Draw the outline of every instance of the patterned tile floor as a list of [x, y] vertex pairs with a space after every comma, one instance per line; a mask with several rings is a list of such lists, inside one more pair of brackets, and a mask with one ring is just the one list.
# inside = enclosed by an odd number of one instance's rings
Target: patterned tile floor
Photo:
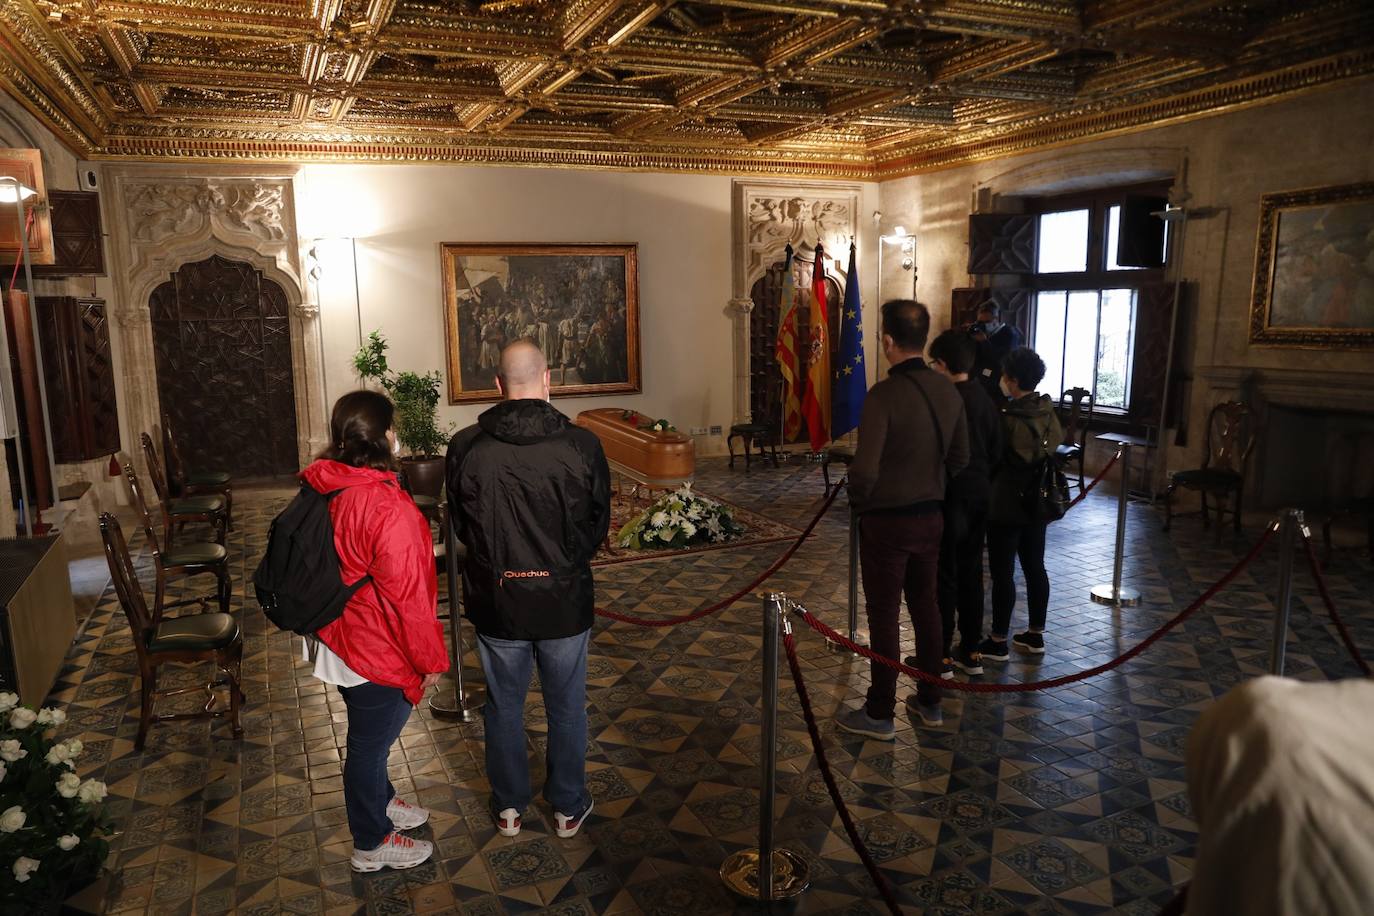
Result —
[[[242, 595], [282, 491], [243, 492], [233, 546], [236, 601], [246, 634], [244, 739], [233, 741], [224, 722], [157, 725], [141, 755], [131, 747], [137, 724], [136, 669], [127, 625], [108, 588], [96, 601], [53, 694], [71, 713], [65, 730], [86, 742], [80, 773], [105, 778], [118, 834], [110, 864], [116, 876], [103, 907], [110, 913], [620, 913], [699, 914], [757, 911], [728, 895], [715, 873], [722, 859], [756, 840], [759, 777], [760, 615], [756, 598], [694, 624], [652, 630], [598, 621], [589, 667], [589, 772], [597, 811], [575, 841], [555, 840], [542, 802], [529, 812], [520, 838], [501, 838], [486, 817], [481, 728], [437, 722], [423, 708], [412, 717], [390, 761], [398, 790], [431, 809], [435, 860], [411, 872], [353, 875], [339, 776], [346, 715], [337, 694], [311, 679], [287, 636], [274, 630]], [[806, 676], [840, 784], [870, 848], [911, 913], [1154, 913], [1188, 877], [1194, 841], [1181, 758], [1189, 726], [1201, 709], [1229, 687], [1265, 670], [1277, 572], [1273, 547], [1208, 608], [1132, 663], [1097, 678], [1051, 692], [946, 700], [946, 726], [920, 730], [900, 719], [895, 745], [837, 734], [829, 718], [866, 689], [867, 664], [829, 653], [809, 630], [798, 636]], [[1087, 591], [1110, 577], [1115, 501], [1096, 494], [1051, 530], [1050, 566], [1053, 588], [1047, 655], [990, 668], [989, 679], [1015, 681], [1058, 675], [1108, 660], [1146, 635], [1222, 574], [1257, 533], [1217, 546], [1189, 519], [1164, 536], [1154, 509], [1132, 504], [1126, 581], [1145, 592], [1144, 606], [1117, 613], [1090, 603]], [[793, 913], [877, 913], [876, 893], [846, 839], [824, 789], [784, 665], [780, 721], [778, 836], [811, 863], [812, 885]], [[746, 582], [781, 551], [773, 544], [603, 567], [597, 571], [601, 602], [624, 612], [683, 614]], [[697, 488], [800, 528], [820, 504], [821, 480], [814, 464], [732, 473], [719, 461], [706, 461]], [[774, 583], [838, 626], [844, 617], [846, 513], [837, 507]], [[1318, 609], [1310, 577], [1299, 571], [1287, 672], [1305, 680], [1344, 677], [1356, 673]], [[1362, 550], [1337, 549], [1331, 587], [1366, 652], [1374, 656], [1374, 572]], [[528, 723], [539, 776], [544, 726], [541, 705], [532, 697]]]

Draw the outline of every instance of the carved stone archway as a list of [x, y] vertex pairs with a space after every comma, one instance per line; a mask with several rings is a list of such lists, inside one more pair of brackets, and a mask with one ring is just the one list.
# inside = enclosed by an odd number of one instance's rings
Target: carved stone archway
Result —
[[[811, 263], [817, 242], [824, 244], [828, 262], [838, 257], [846, 265], [849, 241], [858, 236], [858, 213], [862, 188], [855, 185], [738, 181], [733, 182], [732, 208], [734, 229], [732, 248], [733, 284], [729, 310], [733, 320], [734, 377], [732, 415], [734, 423], [745, 422], [751, 413], [750, 314], [755, 306], [749, 292], [772, 265], [784, 259], [786, 246], [791, 243], [798, 258]], [[845, 268], [832, 265], [827, 271], [844, 285]]]
[[141, 468], [139, 435], [160, 423], [149, 301], [152, 291], [185, 263], [203, 260], [214, 254], [253, 265], [285, 292], [291, 317], [292, 356], [299, 461], [304, 464], [327, 443], [318, 304], [307, 295], [301, 272], [291, 176], [264, 178], [189, 173], [184, 170], [128, 167], [108, 170], [112, 240], [119, 346], [122, 358], [123, 444]]

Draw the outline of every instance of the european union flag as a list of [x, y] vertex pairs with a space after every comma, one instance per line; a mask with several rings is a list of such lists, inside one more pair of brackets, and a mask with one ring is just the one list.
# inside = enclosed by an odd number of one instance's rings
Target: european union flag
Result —
[[867, 387], [867, 376], [863, 350], [862, 312], [855, 245], [851, 243], [844, 299], [840, 324], [840, 344], [834, 370], [835, 380], [833, 397], [831, 437], [836, 439], [858, 426]]

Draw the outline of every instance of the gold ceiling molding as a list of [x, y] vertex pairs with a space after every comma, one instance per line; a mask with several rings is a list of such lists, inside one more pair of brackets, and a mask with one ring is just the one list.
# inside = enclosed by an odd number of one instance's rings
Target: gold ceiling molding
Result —
[[85, 158], [123, 160], [450, 162], [861, 179], [887, 178], [1209, 115], [1374, 73], [1374, 5], [1364, 0], [1274, 3], [1267, 0], [544, 0], [229, 0], [0, 0], [0, 84]]

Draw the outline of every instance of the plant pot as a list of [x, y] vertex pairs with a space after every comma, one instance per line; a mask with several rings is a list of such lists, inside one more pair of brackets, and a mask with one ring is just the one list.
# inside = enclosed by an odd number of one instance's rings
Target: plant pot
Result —
[[442, 457], [406, 457], [401, 459], [401, 468], [411, 492], [415, 495], [429, 496], [437, 500], [442, 500], [446, 476], [446, 460]]

